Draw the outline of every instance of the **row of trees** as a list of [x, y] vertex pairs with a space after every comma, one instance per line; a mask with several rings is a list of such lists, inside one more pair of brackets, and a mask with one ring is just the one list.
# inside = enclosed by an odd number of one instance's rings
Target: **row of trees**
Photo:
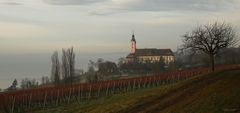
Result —
[[[75, 54], [73, 50], [73, 46], [72, 48], [64, 49], [62, 51], [62, 63], [60, 63], [58, 55], [58, 53], [56, 50], [53, 54], [51, 58], [52, 58], [52, 65], [51, 78], [52, 82], [56, 85], [58, 85], [62, 83], [67, 84], [72, 84], [74, 80], [75, 64]], [[62, 74], [62, 78], [61, 80], [61, 76]]]
[[[183, 50], [185, 51], [179, 50], [175, 53], [175, 66], [179, 69], [186, 69], [200, 67], [207, 67], [211, 66], [211, 63], [209, 57], [206, 53], [198, 51], [197, 53], [193, 51], [189, 50]], [[233, 64], [240, 64], [240, 47], [237, 47], [233, 48], [226, 48], [221, 50], [214, 56], [215, 62], [214, 64], [216, 65]]]
[[104, 61], [104, 59], [100, 58], [95, 62], [91, 60], [89, 62], [88, 72], [86, 73], [84, 74], [86, 74], [86, 78], [88, 82], [95, 82], [107, 79], [113, 75], [119, 75], [120, 73], [120, 72], [116, 64], [116, 63], [109, 61]]
[[39, 86], [39, 84], [37, 80], [35, 79], [30, 79], [26, 78], [22, 80], [21, 83], [20, 87], [23, 89], [34, 88]]

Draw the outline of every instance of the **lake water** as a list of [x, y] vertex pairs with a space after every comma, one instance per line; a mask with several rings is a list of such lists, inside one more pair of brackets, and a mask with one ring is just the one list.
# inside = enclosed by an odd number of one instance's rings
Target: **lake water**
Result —
[[[40, 81], [42, 76], [50, 76], [51, 68], [51, 54], [20, 54], [16, 55], [0, 55], [0, 88], [4, 89], [10, 86], [12, 82], [15, 78], [18, 80], [19, 86], [21, 80], [27, 77], [30, 78], [34, 78]], [[82, 69], [87, 70], [89, 60], [95, 60], [95, 62], [98, 58], [102, 58], [106, 60], [117, 62], [118, 58], [123, 57], [127, 55], [127, 53], [103, 53], [99, 54], [95, 53], [96, 54], [90, 53], [87, 53], [83, 54], [76, 54], [76, 69]]]

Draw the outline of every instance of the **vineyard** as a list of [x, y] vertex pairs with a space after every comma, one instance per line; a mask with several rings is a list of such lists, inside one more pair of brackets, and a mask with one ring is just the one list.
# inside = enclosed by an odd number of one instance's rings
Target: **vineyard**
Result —
[[[183, 71], [168, 72], [159, 74], [154, 74], [150, 76], [145, 76], [133, 78], [105, 81], [94, 83], [78, 84], [59, 86], [39, 88], [33, 89], [21, 90], [12, 92], [8, 92], [0, 93], [0, 111], [3, 111], [7, 113], [15, 113], [20, 112], [25, 109], [41, 108], [43, 109], [47, 107], [52, 105], [57, 106], [61, 104], [66, 104], [70, 103], [74, 101], [79, 101], [79, 102], [101, 97], [120, 93], [129, 92], [136, 90], [150, 87], [154, 87], [162, 85], [169, 84], [188, 79], [194, 76], [210, 73], [211, 72], [209, 68], [198, 68], [200, 69], [195, 69]], [[222, 71], [232, 69], [239, 69], [240, 65], [228, 65], [226, 66], [217, 66], [216, 71]]]

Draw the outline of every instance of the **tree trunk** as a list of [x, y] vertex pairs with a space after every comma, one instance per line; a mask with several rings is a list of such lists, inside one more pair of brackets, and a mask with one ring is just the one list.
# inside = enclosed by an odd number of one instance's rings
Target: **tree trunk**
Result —
[[215, 71], [215, 63], [214, 54], [210, 54], [210, 58], [211, 66], [212, 71]]

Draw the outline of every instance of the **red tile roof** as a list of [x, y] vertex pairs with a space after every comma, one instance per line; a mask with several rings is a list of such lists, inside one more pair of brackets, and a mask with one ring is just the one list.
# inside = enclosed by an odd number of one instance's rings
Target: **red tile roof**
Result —
[[173, 56], [174, 55], [171, 49], [158, 49], [152, 48], [154, 49], [136, 49], [136, 50], [135, 54], [130, 54], [126, 57], [129, 58], [130, 58], [138, 56]]

